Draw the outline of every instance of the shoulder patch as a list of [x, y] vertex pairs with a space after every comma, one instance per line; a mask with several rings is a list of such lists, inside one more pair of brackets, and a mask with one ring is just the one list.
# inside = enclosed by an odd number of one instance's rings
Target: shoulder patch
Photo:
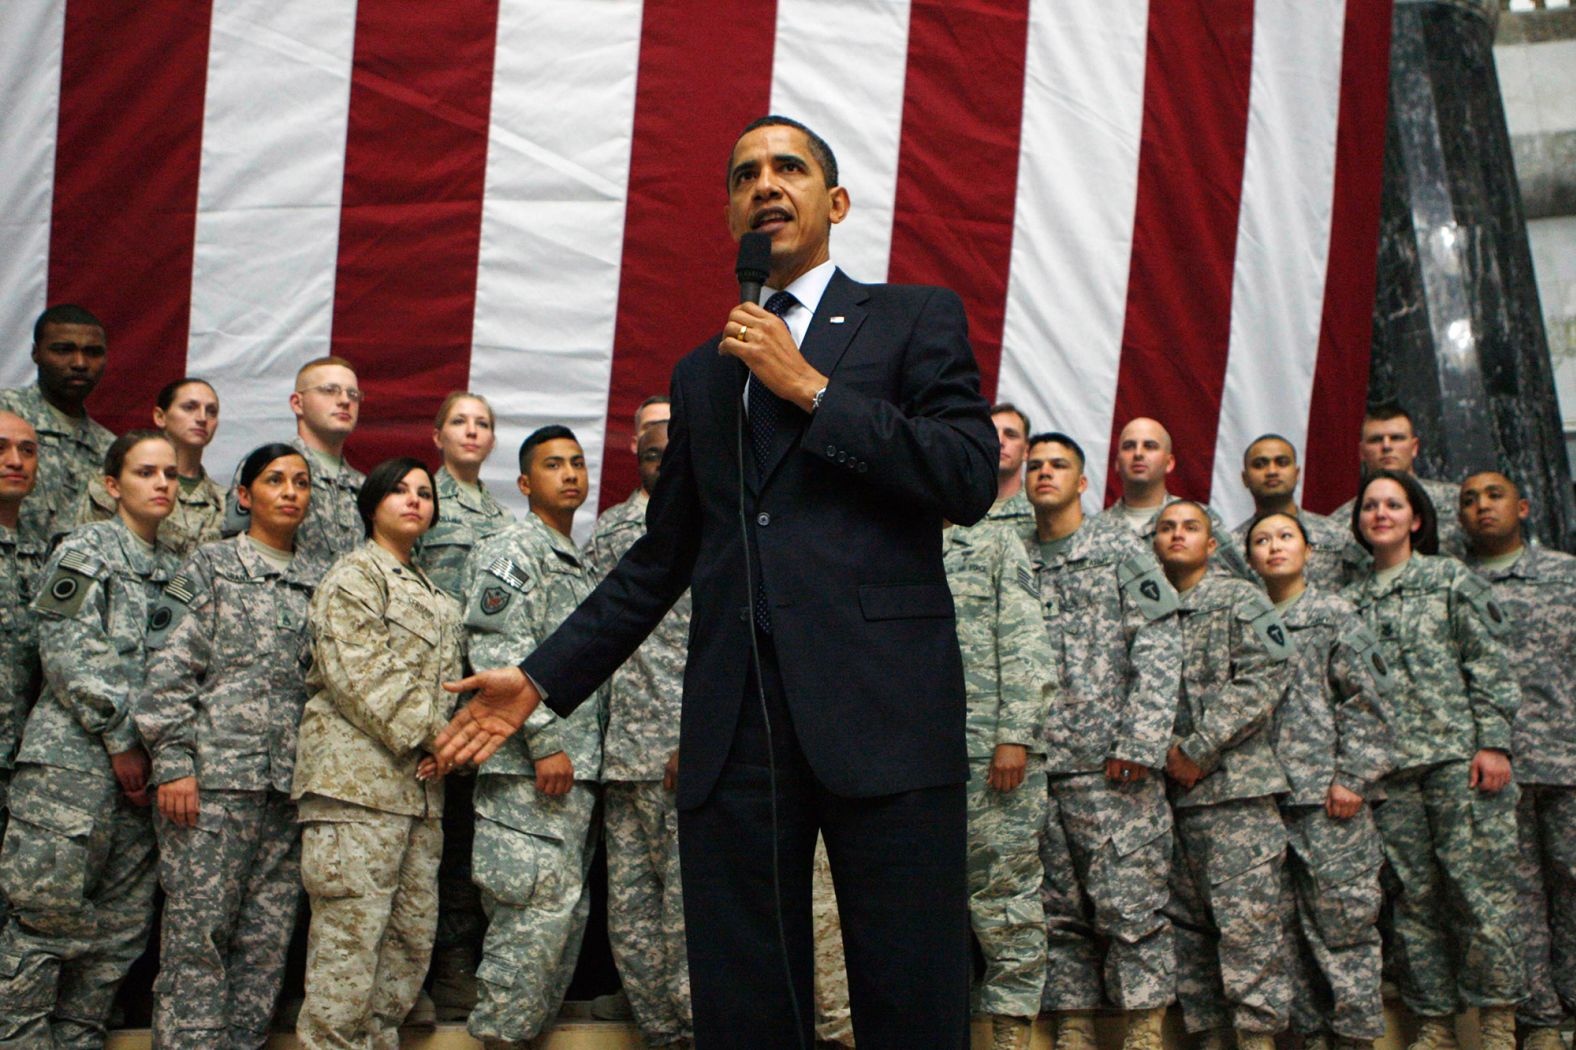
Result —
[[532, 587], [529, 579], [512, 560], [504, 556], [498, 556], [491, 560], [485, 568], [486, 572], [507, 583], [519, 591], [527, 591]]
[[1498, 636], [1504, 634], [1509, 628], [1508, 618], [1503, 608], [1495, 598], [1490, 584], [1477, 574], [1469, 572], [1461, 578], [1457, 584], [1457, 590], [1486, 624], [1493, 635]]
[[1274, 609], [1267, 605], [1252, 618], [1251, 629], [1263, 641], [1271, 656], [1278, 661], [1288, 659], [1294, 651], [1289, 632], [1280, 616]]
[[102, 574], [103, 564], [96, 559], [76, 550], [67, 550], [62, 555], [34, 601], [34, 608], [38, 611], [65, 617], [73, 617], [79, 612], [94, 582]]
[[1158, 566], [1142, 555], [1134, 555], [1121, 563], [1118, 568], [1118, 582], [1120, 587], [1139, 608], [1147, 620], [1153, 621], [1176, 611], [1180, 605], [1177, 594]]
[[186, 573], [180, 573], [167, 583], [150, 614], [145, 639], [146, 647], [151, 650], [161, 648], [176, 625], [184, 618], [195, 595], [191, 578]]
[[1388, 693], [1393, 690], [1396, 682], [1388, 662], [1380, 651], [1377, 637], [1365, 623], [1359, 622], [1345, 633], [1343, 640], [1352, 650], [1360, 662], [1366, 666], [1374, 680], [1377, 689], [1382, 693]]

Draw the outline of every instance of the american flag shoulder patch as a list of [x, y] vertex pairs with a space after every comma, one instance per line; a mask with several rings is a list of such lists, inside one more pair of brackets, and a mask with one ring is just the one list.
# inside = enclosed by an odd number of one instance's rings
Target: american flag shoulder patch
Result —
[[189, 604], [195, 597], [190, 577], [185, 574], [180, 574], [169, 581], [164, 588], [163, 594], [168, 597], [183, 604]]
[[511, 559], [503, 556], [497, 556], [487, 566], [486, 571], [509, 584], [518, 590], [525, 591], [530, 589], [529, 579], [520, 570]]

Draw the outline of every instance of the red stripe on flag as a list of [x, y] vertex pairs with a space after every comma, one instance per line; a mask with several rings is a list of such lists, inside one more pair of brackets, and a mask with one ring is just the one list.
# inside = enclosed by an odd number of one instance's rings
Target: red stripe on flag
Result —
[[97, 419], [116, 431], [148, 425], [156, 391], [185, 371], [210, 15], [209, 2], [158, 0], [129, 4], [116, 0], [73, 0], [66, 4], [47, 286], [50, 303], [75, 302], [94, 312], [106, 325], [110, 352], [103, 381], [90, 406]]
[[910, 16], [903, 116], [888, 277], [893, 281], [949, 286], [964, 299], [985, 395], [993, 397], [998, 376], [1013, 233], [1028, 30], [1028, 0], [915, 0]]
[[366, 467], [392, 455], [416, 455], [437, 462], [427, 435], [431, 419], [447, 391], [464, 387], [468, 376], [488, 136], [497, 12], [496, 0], [448, 0], [440, 4], [412, 4], [396, 0], [361, 0], [357, 6], [331, 348], [355, 363], [359, 382], [368, 395], [350, 453]]
[[1392, 6], [1388, 1], [1347, 0], [1343, 40], [1341, 86], [1331, 229], [1319, 347], [1314, 376], [1305, 458], [1303, 503], [1316, 512], [1327, 512], [1353, 496], [1359, 472], [1357, 448], [1368, 386], [1387, 113], [1387, 95]]
[[628, 452], [636, 406], [649, 395], [668, 392], [672, 367], [682, 355], [719, 330], [739, 296], [732, 270], [735, 249], [724, 222], [726, 172], [731, 149], [744, 125], [765, 114], [770, 101], [776, 17], [775, 3], [734, 0], [699, 5], [690, 0], [648, 0], [644, 5], [618, 303], [599, 503], [603, 508], [624, 499], [638, 482], [635, 457]]
[[1120, 430], [1134, 416], [1151, 416], [1168, 426], [1177, 452], [1177, 467], [1167, 488], [1196, 499], [1208, 499], [1230, 336], [1231, 299], [1248, 121], [1254, 0], [1151, 0], [1136, 208], [1126, 314], [1112, 426], [1105, 502], [1112, 503], [1122, 491], [1115, 465]]

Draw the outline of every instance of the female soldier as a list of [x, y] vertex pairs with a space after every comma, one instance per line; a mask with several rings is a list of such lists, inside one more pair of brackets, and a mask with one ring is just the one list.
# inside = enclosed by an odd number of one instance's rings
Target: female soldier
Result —
[[1289, 959], [1293, 982], [1292, 1029], [1304, 1036], [1305, 1048], [1317, 1044], [1328, 1050], [1333, 1033], [1336, 1050], [1369, 1047], [1384, 1031], [1380, 984], [1381, 949], [1377, 921], [1382, 896], [1378, 876], [1382, 850], [1367, 801], [1378, 779], [1390, 768], [1388, 731], [1380, 713], [1378, 687], [1390, 681], [1375, 638], [1345, 599], [1308, 585], [1304, 573], [1311, 547], [1302, 522], [1294, 514], [1273, 512], [1256, 515], [1245, 531], [1249, 564], [1259, 574], [1296, 648], [1289, 684], [1273, 716], [1270, 739], [1291, 789], [1278, 800], [1288, 835], [1289, 853], [1282, 877], [1287, 908], [1287, 944], [1297, 946]]
[[308, 611], [315, 656], [306, 681], [310, 695], [302, 718], [292, 796], [298, 800], [302, 834], [302, 880], [311, 902], [305, 995], [297, 1033], [305, 1047], [397, 1046], [397, 1028], [414, 1001], [426, 970], [436, 923], [436, 876], [441, 844], [442, 785], [431, 777], [436, 764], [427, 756], [453, 705], [439, 684], [461, 672], [458, 604], [437, 588], [411, 558], [415, 542], [438, 518], [438, 501], [430, 471], [414, 458], [381, 462], [368, 476], [357, 499], [368, 542], [338, 560], [320, 584]]
[[0, 856], [0, 885], [12, 908], [0, 940], [0, 1044], [11, 1046], [101, 1047], [115, 990], [148, 941], [156, 882], [155, 842], [145, 789], [150, 764], [130, 715], [130, 701], [145, 685], [145, 638], [150, 611], [179, 561], [159, 540], [160, 524], [170, 515], [177, 483], [176, 452], [165, 434], [135, 430], [112, 442], [104, 459], [104, 485], [118, 507], [114, 519], [82, 525], [62, 540], [45, 570], [45, 583], [33, 604], [45, 687], [26, 724], [10, 794], [10, 824]]
[[246, 456], [239, 473], [238, 497], [249, 512], [247, 533], [198, 548], [163, 594], [150, 622], [148, 683], [133, 714], [152, 757], [152, 781], [157, 787], [160, 880], [165, 890], [159, 974], [155, 986], [154, 1045], [163, 1048], [256, 1050], [265, 1044], [300, 897], [299, 837], [290, 792], [309, 656], [306, 610], [314, 584], [327, 567], [293, 551], [294, 536], [310, 504], [310, 473], [304, 457], [288, 444], [268, 444]]
[[1497, 636], [1505, 620], [1486, 583], [1456, 560], [1429, 556], [1438, 547], [1433, 503], [1411, 475], [1381, 469], [1366, 479], [1351, 514], [1354, 537], [1374, 555], [1371, 569], [1343, 592], [1378, 638], [1379, 651], [1397, 681], [1384, 706], [1394, 743], [1394, 771], [1381, 782], [1388, 799], [1375, 807], [1375, 818], [1398, 889], [1392, 900], [1395, 954], [1403, 1002], [1422, 1021], [1415, 1050], [1446, 1050], [1455, 1046], [1453, 1015], [1468, 1006], [1477, 1006], [1484, 1050], [1513, 1050], [1515, 1004], [1525, 996], [1523, 966], [1515, 935], [1516, 788], [1511, 784], [1510, 733], [1520, 695]]
[[[435, 478], [437, 495], [445, 509], [444, 516], [417, 543], [417, 558], [435, 584], [461, 603], [461, 570], [473, 546], [514, 520], [478, 480], [481, 467], [495, 447], [494, 413], [484, 397], [457, 390], [446, 397], [435, 419], [433, 441], [444, 460]], [[443, 825], [444, 845], [439, 874], [439, 918], [432, 963], [432, 996], [439, 1020], [464, 1020], [476, 1002], [475, 968], [486, 925], [479, 893], [471, 879], [471, 852], [474, 839], [473, 777], [463, 776], [446, 785]]]
[[416, 548], [420, 563], [434, 583], [460, 602], [460, 575], [466, 557], [475, 543], [512, 521], [512, 515], [496, 502], [479, 479], [480, 468], [495, 447], [494, 413], [485, 398], [462, 390], [448, 393], [435, 419], [433, 442], [442, 455], [442, 464], [435, 477], [437, 498], [445, 505], [445, 517], [420, 538]]
[[[223, 493], [206, 474], [202, 464], [203, 453], [217, 433], [219, 404], [215, 390], [203, 379], [187, 377], [170, 382], [158, 392], [152, 416], [154, 423], [175, 446], [179, 482], [173, 510], [160, 529], [161, 542], [184, 558], [199, 545], [219, 538], [223, 514]], [[92, 480], [85, 491], [76, 516], [77, 523], [107, 519], [115, 515], [115, 502], [98, 479]]]

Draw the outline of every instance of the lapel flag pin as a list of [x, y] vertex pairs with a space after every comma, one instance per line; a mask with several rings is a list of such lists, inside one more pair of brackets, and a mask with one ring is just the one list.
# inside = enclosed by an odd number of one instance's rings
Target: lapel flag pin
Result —
[[846, 318], [842, 315], [837, 315], [829, 318], [829, 323], [834, 324], [843, 324]]

